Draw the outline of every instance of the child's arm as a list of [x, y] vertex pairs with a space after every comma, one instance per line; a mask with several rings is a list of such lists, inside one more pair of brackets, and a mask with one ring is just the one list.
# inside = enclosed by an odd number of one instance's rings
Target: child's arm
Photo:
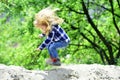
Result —
[[43, 50], [46, 46], [52, 42], [54, 36], [54, 32], [50, 32], [48, 36], [47, 37], [47, 38], [39, 47], [40, 50]]

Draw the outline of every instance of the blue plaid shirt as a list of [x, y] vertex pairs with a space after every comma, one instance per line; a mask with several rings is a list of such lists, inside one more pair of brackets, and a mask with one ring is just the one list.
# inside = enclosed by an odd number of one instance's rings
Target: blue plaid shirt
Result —
[[54, 25], [51, 32], [49, 34], [46, 39], [39, 47], [41, 50], [45, 48], [47, 46], [53, 42], [59, 41], [63, 41], [68, 42], [70, 41], [70, 39], [64, 30], [58, 25]]

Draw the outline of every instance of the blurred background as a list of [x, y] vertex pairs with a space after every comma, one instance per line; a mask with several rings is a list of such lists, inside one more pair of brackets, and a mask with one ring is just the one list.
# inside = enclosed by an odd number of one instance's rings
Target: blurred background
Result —
[[37, 29], [34, 27], [33, 23], [35, 14], [40, 11], [40, 10], [49, 6], [53, 6], [53, 8], [57, 8], [61, 9], [57, 13], [58, 16], [64, 19], [64, 23], [61, 25], [65, 30], [69, 36], [71, 40], [70, 44], [67, 48], [59, 50], [59, 55], [63, 64], [92, 64], [97, 63], [95, 64], [116, 65], [120, 66], [120, 1], [118, 0], [0, 0], [0, 62], [1, 64], [12, 65], [22, 66], [28, 69], [47, 69], [48, 67], [45, 62], [44, 60], [49, 57], [48, 52], [45, 48], [42, 52], [36, 52], [35, 49], [43, 42], [45, 38], [41, 39], [37, 37], [41, 32]]

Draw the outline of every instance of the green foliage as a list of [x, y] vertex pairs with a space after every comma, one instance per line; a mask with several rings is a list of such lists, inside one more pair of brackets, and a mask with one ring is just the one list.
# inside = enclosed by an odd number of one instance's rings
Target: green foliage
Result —
[[[49, 57], [48, 51], [46, 49], [41, 52], [36, 52], [35, 49], [41, 44], [44, 39], [39, 39], [37, 35], [41, 32], [33, 26], [33, 22], [35, 13], [44, 8], [51, 5], [54, 7], [58, 7], [61, 9], [58, 13], [59, 16], [63, 18], [65, 22], [61, 25], [65, 30], [71, 39], [71, 43], [70, 44], [67, 48], [59, 50], [59, 55], [61, 59], [62, 62], [68, 64], [91, 64], [96, 63], [103, 64], [100, 56], [99, 51], [97, 52], [91, 43], [81, 35], [81, 33], [85, 34], [85, 36], [93, 42], [97, 44], [101, 47], [106, 50], [107, 55], [110, 55], [109, 54], [106, 47], [103, 43], [98, 36], [95, 31], [87, 21], [86, 17], [82, 8], [81, 1], [83, 0], [75, 0], [77, 1], [72, 0], [68, 1], [69, 0], [56, 0], [58, 1], [50, 0], [20, 0], [22, 1], [16, 0], [1, 0], [0, 3], [0, 36], [0, 63], [6, 64], [9, 65], [14, 65], [23, 66], [29, 69], [49, 69], [49, 66], [46, 66], [45, 62], [45, 58]], [[99, 6], [91, 3], [87, 6], [94, 22], [97, 26], [97, 27], [102, 34], [108, 41], [113, 43], [114, 57], [118, 52], [118, 50], [116, 50], [116, 46], [119, 47], [117, 43], [119, 43], [119, 35], [116, 30], [114, 26], [112, 18], [112, 14], [110, 12], [103, 9]], [[105, 4], [105, 7], [110, 8], [110, 6], [107, 1], [101, 0], [103, 1], [96, 0], [95, 3], [100, 3], [100, 5]], [[118, 6], [116, 2], [114, 3], [115, 13], [119, 14], [120, 10], [118, 10]], [[119, 17], [116, 17], [116, 21], [118, 24], [118, 26], [120, 26]], [[120, 60], [116, 59], [118, 66], [120, 61]], [[96, 13], [93, 11], [97, 11]], [[105, 35], [108, 34], [110, 35]]]

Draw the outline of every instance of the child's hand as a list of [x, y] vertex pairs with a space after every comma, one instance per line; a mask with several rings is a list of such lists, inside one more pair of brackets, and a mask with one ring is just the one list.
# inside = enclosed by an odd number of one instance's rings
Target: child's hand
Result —
[[40, 48], [37, 48], [36, 51], [40, 51]]
[[44, 36], [41, 34], [39, 34], [38, 37], [41, 38]]

